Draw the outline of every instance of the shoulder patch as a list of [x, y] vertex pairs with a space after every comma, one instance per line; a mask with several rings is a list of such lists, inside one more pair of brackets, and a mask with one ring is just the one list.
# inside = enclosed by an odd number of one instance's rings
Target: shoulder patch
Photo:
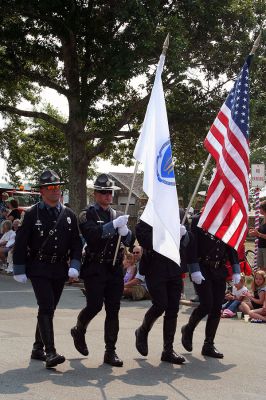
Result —
[[87, 221], [87, 217], [86, 215], [87, 213], [84, 209], [79, 215], [79, 223], [86, 223]]

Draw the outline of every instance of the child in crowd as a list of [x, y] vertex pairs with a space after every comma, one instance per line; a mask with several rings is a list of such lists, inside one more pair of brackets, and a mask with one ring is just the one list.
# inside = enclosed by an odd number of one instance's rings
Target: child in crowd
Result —
[[123, 267], [126, 272], [125, 271], [124, 279], [124, 283], [126, 283], [134, 278], [136, 271], [135, 258], [133, 254], [131, 253], [126, 252], [124, 256], [123, 263]]
[[225, 297], [227, 301], [222, 307], [222, 312], [221, 317], [224, 318], [230, 318], [234, 316], [235, 316], [239, 306], [244, 299], [248, 292], [248, 290], [246, 286], [245, 285], [245, 276], [242, 272], [241, 274], [241, 278], [239, 282], [233, 286], [232, 293], [226, 293]]
[[259, 322], [266, 321], [266, 281], [266, 273], [262, 270], [258, 270], [255, 272], [254, 279], [252, 286], [253, 294], [248, 292], [246, 295], [247, 301], [242, 301], [242, 302], [239, 308], [244, 314], [248, 314], [251, 318], [251, 322]]
[[[12, 230], [12, 222], [8, 220], [3, 221], [1, 227], [3, 234], [3, 235], [0, 240], [0, 260], [5, 263], [8, 253], [12, 246], [14, 245], [16, 233]], [[4, 265], [2, 269], [6, 269]]]

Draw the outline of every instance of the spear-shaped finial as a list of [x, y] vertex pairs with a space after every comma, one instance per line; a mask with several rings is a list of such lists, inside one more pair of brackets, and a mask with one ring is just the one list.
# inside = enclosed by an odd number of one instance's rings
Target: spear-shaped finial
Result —
[[254, 54], [260, 43], [262, 34], [262, 30], [260, 30], [259, 34], [254, 43], [252, 49], [250, 53], [250, 55]]
[[167, 50], [169, 46], [169, 33], [168, 33], [164, 42], [163, 47], [162, 54], [165, 55], [166, 55]]

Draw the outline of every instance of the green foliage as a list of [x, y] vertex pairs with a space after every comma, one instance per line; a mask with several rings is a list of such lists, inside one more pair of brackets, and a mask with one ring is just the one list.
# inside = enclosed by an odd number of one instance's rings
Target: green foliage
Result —
[[[184, 191], [189, 194], [206, 155], [202, 147], [203, 139], [226, 93], [224, 83], [236, 76], [265, 17], [266, 5], [262, 0], [178, 0], [122, 0], [118, 1], [60, 0], [1, 0], [0, 24], [0, 111], [5, 121], [4, 134], [2, 153], [8, 160], [10, 170], [15, 177], [19, 170], [33, 178], [44, 165], [52, 166], [64, 174], [69, 174], [71, 196], [80, 195], [80, 203], [73, 206], [83, 206], [86, 180], [89, 164], [100, 155], [117, 163], [130, 163], [134, 146], [144, 115], [151, 87], [154, 79], [154, 73], [165, 37], [170, 33], [170, 41], [163, 78], [178, 181]], [[265, 89], [263, 84], [265, 75], [265, 60], [262, 56], [265, 46], [265, 40], [258, 51], [259, 58], [254, 63], [252, 78], [255, 86], [252, 107], [253, 126], [252, 141], [255, 153], [265, 133]], [[69, 112], [65, 121], [51, 106], [39, 111], [43, 88], [51, 88], [68, 99]], [[141, 76], [144, 91], [132, 86], [132, 80]], [[33, 106], [31, 113], [25, 105], [25, 100]]]

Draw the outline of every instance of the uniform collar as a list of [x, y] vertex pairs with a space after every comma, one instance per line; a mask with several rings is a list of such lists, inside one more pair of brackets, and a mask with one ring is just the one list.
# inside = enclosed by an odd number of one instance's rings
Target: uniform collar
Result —
[[94, 206], [97, 211], [111, 212], [110, 211], [111, 207], [110, 206], [106, 209], [103, 209], [98, 203], [94, 203]]
[[[55, 208], [47, 204], [43, 201], [40, 201], [39, 208], [42, 209], [46, 208], [48, 210], [52, 208]], [[59, 201], [56, 206], [55, 206], [60, 213], [61, 210], [61, 204]]]

